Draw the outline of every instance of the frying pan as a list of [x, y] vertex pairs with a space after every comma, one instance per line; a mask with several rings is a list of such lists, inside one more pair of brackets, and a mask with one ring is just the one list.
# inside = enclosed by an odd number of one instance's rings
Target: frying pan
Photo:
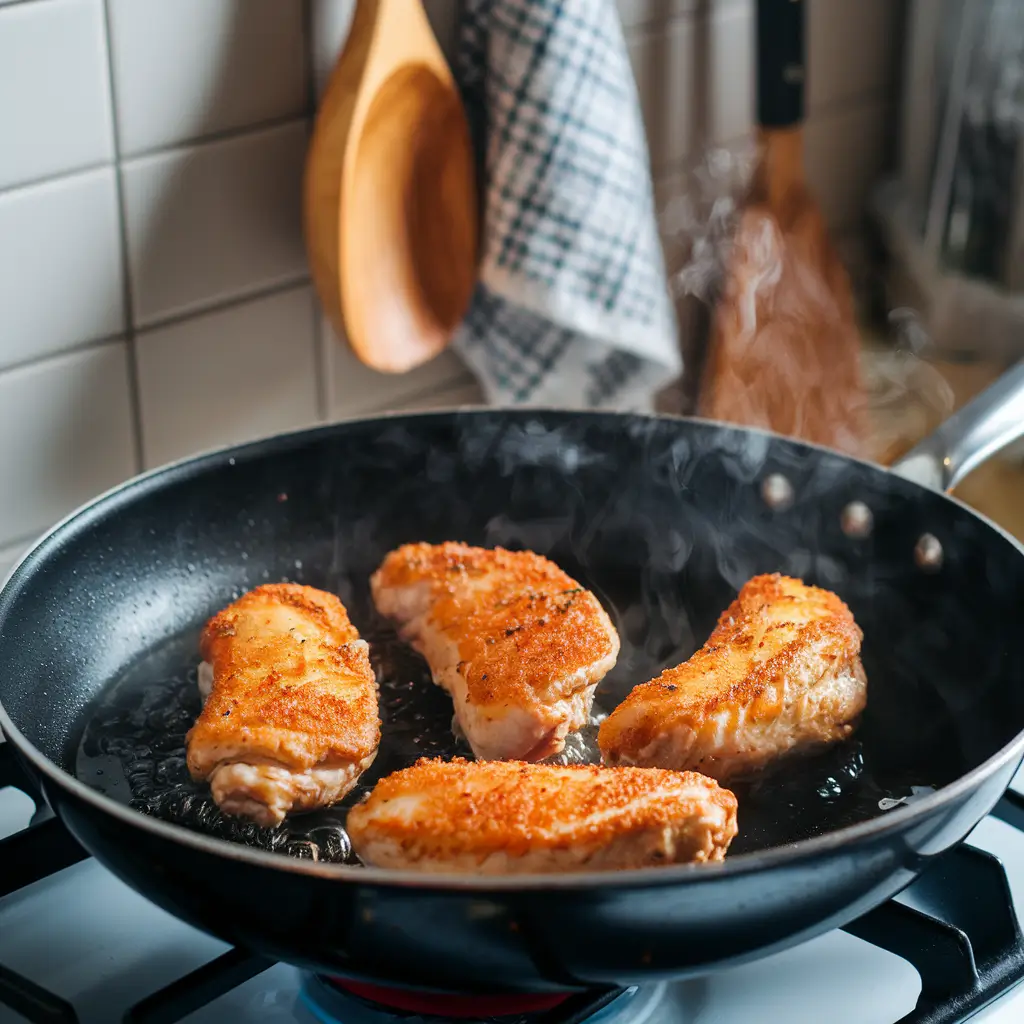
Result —
[[[133, 479], [70, 516], [38, 543], [12, 572], [0, 596], [0, 724], [21, 763], [67, 828], [101, 863], [156, 904], [225, 940], [273, 958], [362, 983], [455, 992], [552, 992], [702, 972], [764, 955], [850, 921], [894, 894], [968, 833], [996, 803], [1024, 756], [1024, 547], [944, 492], [986, 456], [1024, 431], [1024, 362], [889, 470], [771, 434], [696, 420], [593, 412], [482, 409], [372, 418], [293, 433], [193, 458]], [[740, 834], [724, 863], [576, 875], [484, 878], [392, 872], [345, 863], [344, 808], [293, 821], [277, 834], [223, 819], [183, 774], [182, 737], [198, 707], [194, 684], [197, 631], [205, 619], [243, 590], [267, 580], [292, 579], [338, 592], [372, 647], [382, 683], [383, 744], [365, 784], [425, 753], [454, 754], [448, 697], [430, 683], [424, 666], [374, 617], [366, 580], [386, 552], [404, 541], [448, 539], [530, 548], [552, 557], [601, 597], [621, 632], [622, 656], [598, 690], [597, 705], [607, 712], [638, 682], [693, 653], [747, 577], [778, 570], [836, 590], [862, 625], [870, 697], [863, 722], [850, 742], [738, 784]], [[565, 756], [587, 756], [586, 741]]]

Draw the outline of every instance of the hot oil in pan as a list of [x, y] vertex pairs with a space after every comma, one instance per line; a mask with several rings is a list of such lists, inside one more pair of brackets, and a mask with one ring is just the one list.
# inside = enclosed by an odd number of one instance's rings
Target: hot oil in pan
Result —
[[[203, 833], [292, 856], [336, 862], [355, 862], [344, 826], [347, 808], [360, 799], [380, 777], [406, 766], [422, 756], [472, 756], [468, 747], [451, 733], [451, 699], [432, 683], [425, 663], [395, 636], [394, 630], [378, 621], [365, 635], [381, 688], [382, 743], [374, 763], [346, 799], [334, 808], [288, 819], [279, 829], [263, 829], [251, 823], [223, 815], [211, 799], [206, 785], [192, 782], [185, 763], [185, 736], [201, 707], [196, 681], [198, 632], [174, 638], [137, 663], [103, 695], [88, 714], [77, 755], [76, 773], [82, 781], [137, 809]], [[882, 760], [873, 756], [870, 730], [866, 728], [849, 741], [817, 755], [786, 760], [753, 779], [731, 784], [739, 800], [739, 834], [730, 849], [731, 854], [783, 845], [874, 817], [931, 789], [913, 784], [924, 780], [882, 768]], [[637, 678], [624, 679], [618, 667], [599, 689], [594, 725], [569, 739], [565, 752], [550, 760], [559, 763], [597, 762], [596, 721], [623, 698]], [[657, 666], [638, 670], [637, 658], [620, 658], [620, 664], [633, 664], [630, 674], [650, 678]], [[614, 613], [614, 603], [606, 593], [601, 596]], [[624, 648], [630, 642], [622, 628]]]
[[451, 700], [431, 682], [425, 663], [398, 640], [392, 629], [382, 626], [364, 634], [371, 646], [371, 658], [380, 683], [381, 746], [374, 762], [348, 797], [334, 808], [291, 818], [277, 829], [265, 829], [245, 820], [224, 816], [211, 798], [206, 784], [192, 782], [185, 761], [185, 735], [202, 709], [197, 685], [198, 631], [176, 637], [133, 665], [88, 712], [76, 758], [76, 774], [83, 782], [136, 809], [213, 836], [294, 856], [333, 862], [355, 862], [344, 825], [347, 808], [359, 800], [382, 776], [406, 766], [423, 756], [472, 756], [468, 747], [453, 738]]

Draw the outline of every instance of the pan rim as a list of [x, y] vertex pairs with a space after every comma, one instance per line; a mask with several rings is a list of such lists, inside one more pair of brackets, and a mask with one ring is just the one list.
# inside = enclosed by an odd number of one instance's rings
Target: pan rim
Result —
[[[49, 759], [24, 736], [0, 701], [0, 731], [39, 774], [70, 795], [128, 827], [142, 829], [158, 839], [259, 868], [284, 871], [335, 882], [386, 888], [475, 893], [517, 893], [653, 887], [699, 883], [726, 876], [739, 876], [793, 865], [840, 848], [847, 848], [898, 833], [956, 801], [1015, 759], [1024, 758], [1024, 729], [982, 763], [954, 781], [908, 805], [903, 804], [882, 815], [786, 845], [727, 856], [723, 862], [556, 874], [482, 876], [453, 873], [428, 874], [356, 865], [314, 862], [258, 849], [200, 833], [131, 808], [94, 789]], [[749, 428], [705, 418], [664, 413], [620, 412], [612, 410], [576, 410], [546, 406], [507, 408], [484, 406], [463, 406], [418, 411], [396, 410], [374, 415], [355, 416], [312, 427], [304, 427], [193, 454], [133, 476], [80, 505], [39, 536], [7, 572], [0, 587], [0, 623], [10, 599], [7, 588], [25, 565], [45, 556], [79, 520], [111, 512], [134, 497], [165, 482], [273, 449], [315, 440], [349, 426], [407, 419], [546, 415], [676, 422], [748, 435], [753, 434], [840, 459], [901, 479], [905, 485], [942, 497], [987, 526], [1024, 556], [1024, 543], [960, 499], [898, 476], [889, 468], [818, 445], [759, 428]]]

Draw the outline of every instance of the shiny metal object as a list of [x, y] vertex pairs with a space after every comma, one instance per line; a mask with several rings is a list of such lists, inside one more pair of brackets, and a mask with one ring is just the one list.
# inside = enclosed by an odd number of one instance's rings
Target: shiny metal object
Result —
[[773, 473], [766, 477], [762, 483], [761, 491], [763, 499], [768, 506], [777, 511], [783, 510], [793, 505], [794, 493], [792, 485], [786, 477], [778, 473]]
[[920, 442], [893, 465], [890, 471], [904, 478], [936, 490], [949, 492], [972, 471], [999, 451], [1024, 435], [1024, 360], [1021, 360], [969, 403], [941, 424], [935, 432]]
[[942, 544], [935, 536], [929, 533], [924, 533], [915, 546], [914, 555], [916, 564], [923, 570], [933, 572], [938, 571], [942, 566], [944, 555]]
[[840, 521], [843, 532], [851, 538], [862, 539], [870, 535], [873, 528], [873, 515], [869, 507], [861, 501], [853, 501], [843, 508]]

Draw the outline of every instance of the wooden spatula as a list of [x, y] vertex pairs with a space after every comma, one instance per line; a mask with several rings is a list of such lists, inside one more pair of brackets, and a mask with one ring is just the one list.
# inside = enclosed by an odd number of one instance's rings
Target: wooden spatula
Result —
[[307, 158], [304, 191], [305, 237], [314, 283], [329, 320], [364, 363], [380, 371], [403, 372], [431, 359], [445, 347], [468, 306], [476, 281], [478, 212], [474, 160], [467, 120], [461, 99], [420, 0], [359, 0], [347, 41], [321, 102]]
[[831, 244], [822, 214], [807, 186], [803, 162], [804, 77], [804, 0], [757, 0], [757, 78], [760, 161], [738, 220], [733, 242], [726, 259], [725, 276], [713, 319], [698, 408], [701, 416], [768, 429], [858, 455], [866, 454], [866, 398], [860, 372], [860, 340], [848, 276]]

